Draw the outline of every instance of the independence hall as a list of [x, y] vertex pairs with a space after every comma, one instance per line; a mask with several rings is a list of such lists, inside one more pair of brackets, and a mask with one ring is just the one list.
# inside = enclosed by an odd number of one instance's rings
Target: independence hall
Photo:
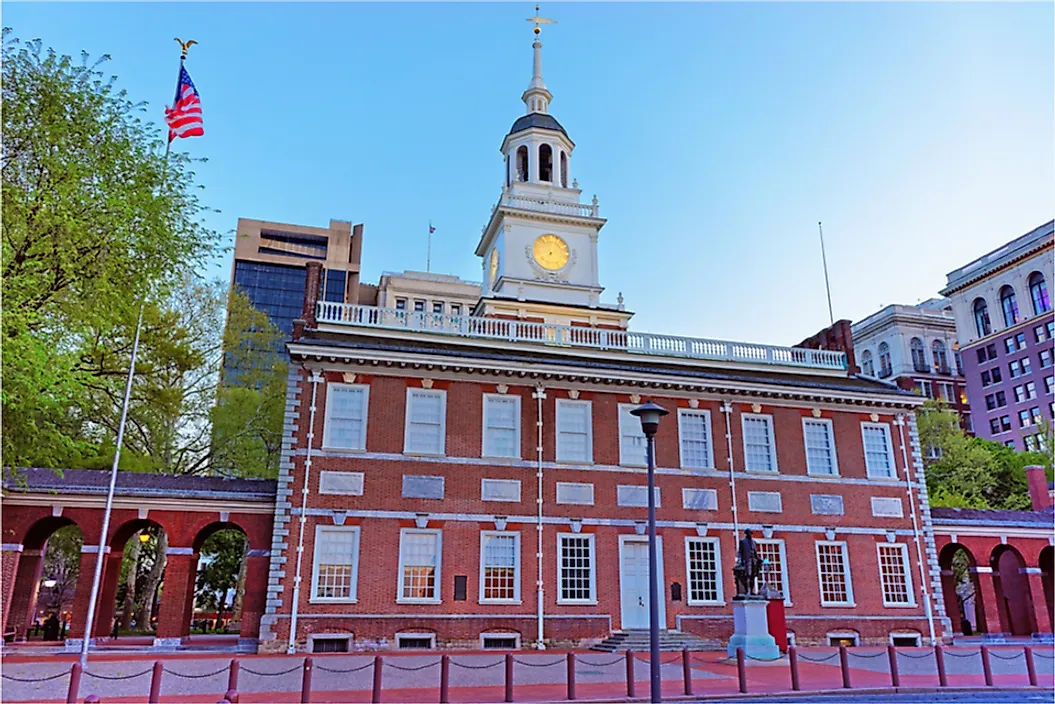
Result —
[[524, 647], [592, 644], [616, 632], [648, 627], [645, 436], [631, 410], [647, 398], [670, 410], [656, 437], [660, 610], [666, 630], [717, 645], [731, 636], [737, 534], [751, 527], [765, 561], [764, 579], [771, 592], [782, 595], [788, 632], [797, 643], [927, 641], [952, 635], [944, 609], [914, 416], [920, 397], [858, 374], [849, 345], [843, 351], [739, 343], [636, 332], [624, 304], [602, 304], [597, 252], [603, 220], [596, 197], [586, 205], [571, 173], [572, 139], [549, 111], [551, 96], [541, 76], [541, 44], [535, 39], [533, 77], [522, 97], [527, 109], [503, 138], [504, 185], [475, 250], [485, 276], [479, 298], [457, 312], [399, 299], [385, 307], [320, 300], [321, 263], [309, 262], [303, 316], [294, 322], [284, 444], [261, 651], [334, 650], [386, 647]]

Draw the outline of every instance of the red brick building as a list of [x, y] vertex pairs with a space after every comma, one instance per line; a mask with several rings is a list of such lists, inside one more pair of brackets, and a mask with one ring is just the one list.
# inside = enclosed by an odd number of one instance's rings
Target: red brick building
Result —
[[506, 165], [504, 187], [476, 246], [485, 276], [480, 300], [466, 316], [316, 301], [320, 266], [309, 264], [303, 320], [294, 323], [284, 453], [280, 473], [266, 613], [262, 620], [262, 650], [328, 650], [345, 648], [583, 644], [648, 624], [645, 438], [630, 410], [647, 397], [671, 411], [657, 434], [658, 529], [661, 545], [662, 616], [667, 628], [722, 642], [730, 636], [736, 535], [753, 527], [767, 561], [767, 583], [785, 596], [788, 629], [801, 644], [836, 638], [885, 643], [893, 636], [925, 641], [948, 634], [929, 520], [914, 419], [918, 396], [858, 375], [844, 352], [684, 338], [631, 331], [624, 302], [602, 303], [597, 254], [603, 220], [596, 197], [587, 205], [569, 171], [574, 143], [548, 109], [551, 96], [541, 77], [541, 45], [536, 38], [533, 77], [523, 97], [527, 110], [501, 142]]

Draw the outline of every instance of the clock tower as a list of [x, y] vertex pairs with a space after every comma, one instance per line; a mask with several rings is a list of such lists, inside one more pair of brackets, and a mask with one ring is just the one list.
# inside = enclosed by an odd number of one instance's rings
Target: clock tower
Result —
[[575, 145], [562, 125], [548, 112], [552, 95], [542, 79], [540, 25], [554, 22], [537, 16], [528, 21], [534, 22], [533, 76], [522, 97], [527, 113], [516, 120], [501, 145], [505, 168], [502, 191], [475, 251], [483, 261], [484, 295], [477, 309], [477, 314], [537, 320], [553, 323], [625, 328], [631, 315], [621, 305], [601, 304], [602, 287], [599, 283], [597, 249], [599, 233], [606, 221], [600, 217], [596, 195], [588, 205], [580, 202], [581, 191], [571, 175], [571, 158]]

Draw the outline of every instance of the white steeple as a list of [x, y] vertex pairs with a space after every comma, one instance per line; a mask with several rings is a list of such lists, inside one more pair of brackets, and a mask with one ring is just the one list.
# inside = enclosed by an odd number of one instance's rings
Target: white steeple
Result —
[[533, 49], [533, 75], [528, 87], [522, 95], [528, 113], [547, 113], [549, 103], [552, 98], [552, 94], [548, 90], [542, 77], [542, 62], [541, 51], [542, 45], [539, 39], [541, 24], [556, 24], [555, 20], [539, 16], [539, 6], [536, 4], [536, 16], [527, 20], [535, 23], [534, 31], [535, 39], [532, 45]]

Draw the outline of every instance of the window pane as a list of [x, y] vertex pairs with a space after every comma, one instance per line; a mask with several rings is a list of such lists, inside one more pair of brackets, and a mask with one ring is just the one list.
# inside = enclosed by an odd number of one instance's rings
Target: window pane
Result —
[[681, 460], [682, 466], [689, 468], [709, 468], [711, 464], [710, 455], [710, 432], [707, 415], [700, 413], [683, 412], [680, 417], [680, 432]]
[[879, 567], [882, 586], [884, 603], [889, 604], [911, 604], [911, 596], [909, 592], [905, 554], [901, 545], [880, 545], [878, 549], [879, 553]]
[[560, 404], [558, 436], [558, 460], [586, 461], [590, 458], [589, 437], [589, 414], [590, 408], [589, 404], [569, 403]]
[[867, 472], [870, 476], [889, 477], [894, 477], [893, 465], [885, 427], [865, 426], [863, 430], [863, 435]]
[[518, 405], [516, 397], [507, 398], [490, 396], [485, 398], [486, 428], [486, 451], [488, 456], [499, 457], [519, 457], [520, 453], [517, 444], [517, 434], [519, 418], [517, 413]]
[[318, 536], [315, 551], [317, 563], [317, 570], [315, 598], [351, 598], [353, 594], [353, 573], [354, 561], [357, 550], [357, 532], [348, 530], [320, 530]]
[[759, 557], [764, 561], [763, 576], [766, 585], [770, 591], [779, 593], [786, 597], [783, 584], [783, 564], [780, 551], [780, 543], [776, 541], [770, 542], [760, 540], [755, 543]]
[[332, 385], [329, 389], [329, 424], [327, 436], [329, 446], [337, 448], [364, 449], [362, 440], [364, 417], [364, 407], [365, 393], [363, 388], [351, 388]]
[[411, 533], [402, 535], [401, 554], [403, 566], [403, 583], [402, 593], [404, 599], [432, 599], [436, 597], [436, 565], [438, 535], [431, 533]]
[[821, 596], [822, 603], [849, 603], [849, 596], [844, 565], [845, 558], [842, 545], [824, 544], [817, 545], [820, 578]]
[[717, 547], [715, 541], [695, 539], [688, 542], [689, 595], [690, 601], [706, 601], [711, 602], [719, 600], [718, 586]]
[[622, 464], [639, 464], [643, 465], [647, 463], [646, 450], [646, 439], [641, 427], [640, 420], [631, 414], [632, 406], [620, 406], [620, 460]]
[[763, 417], [745, 417], [743, 420], [746, 470], [755, 470], [771, 471], [775, 469], [773, 461], [770, 439], [770, 419]]
[[804, 429], [808, 474], [834, 475], [836, 471], [835, 464], [834, 449], [830, 425], [827, 422], [808, 420], [804, 422]]
[[560, 573], [560, 599], [565, 600], [593, 600], [591, 585], [592, 564], [590, 552], [590, 537], [568, 536], [561, 536]]
[[516, 598], [516, 566], [517, 562], [516, 545], [516, 536], [511, 534], [505, 535], [488, 534], [483, 537], [483, 599], [512, 600]]
[[412, 392], [409, 398], [409, 421], [407, 450], [415, 452], [421, 452], [440, 453], [443, 448], [442, 428], [444, 408], [444, 398], [442, 394], [432, 393]]

